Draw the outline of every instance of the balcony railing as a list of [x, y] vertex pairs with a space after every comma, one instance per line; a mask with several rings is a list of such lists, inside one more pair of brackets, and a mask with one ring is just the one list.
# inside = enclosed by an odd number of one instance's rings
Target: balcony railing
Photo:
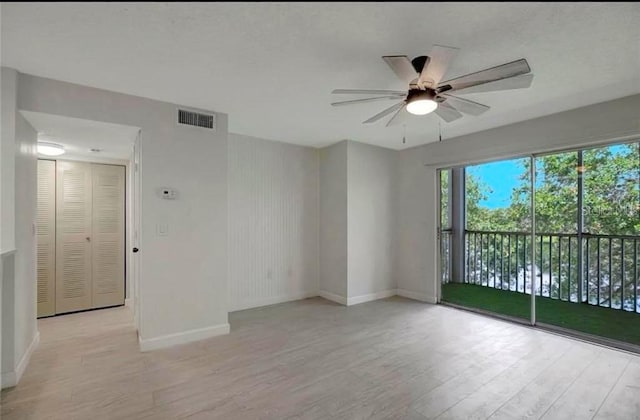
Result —
[[[542, 297], [570, 302], [583, 302], [593, 305], [640, 313], [639, 266], [640, 236], [576, 234], [541, 233], [535, 236], [536, 256], [536, 294]], [[466, 283], [530, 294], [533, 274], [531, 259], [531, 235], [527, 232], [477, 231], [469, 230], [465, 232], [465, 271], [462, 281]], [[443, 262], [443, 282], [452, 281], [447, 262], [450, 250], [451, 235], [445, 231], [441, 238]]]

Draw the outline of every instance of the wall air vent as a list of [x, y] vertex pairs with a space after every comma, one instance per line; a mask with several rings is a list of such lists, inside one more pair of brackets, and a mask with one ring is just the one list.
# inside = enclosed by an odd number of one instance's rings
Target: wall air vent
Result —
[[180, 124], [187, 125], [209, 129], [215, 130], [215, 115], [211, 114], [205, 114], [197, 112], [182, 109], [178, 109], [178, 123]]

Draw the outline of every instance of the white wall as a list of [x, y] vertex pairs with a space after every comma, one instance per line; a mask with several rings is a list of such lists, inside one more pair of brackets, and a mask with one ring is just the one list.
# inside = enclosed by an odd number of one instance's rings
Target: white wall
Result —
[[320, 151], [320, 295], [344, 305], [351, 305], [394, 295], [397, 287], [394, 275], [394, 241], [395, 217], [394, 213], [397, 151], [345, 140]]
[[4, 253], [15, 249], [15, 210], [14, 206], [15, 190], [15, 140], [18, 74], [15, 70], [2, 67], [0, 70], [1, 116], [0, 133], [1, 137], [0, 146], [0, 218], [0, 252]]
[[[228, 332], [226, 288], [227, 274], [227, 116], [217, 112], [217, 128], [215, 132], [195, 127], [180, 126], [176, 123], [177, 105], [28, 75], [20, 74], [18, 88], [18, 109], [125, 125], [141, 128], [141, 212], [141, 227], [139, 303], [139, 333], [143, 349], [151, 349]], [[172, 201], [159, 198], [158, 189], [165, 186], [172, 187], [178, 191], [178, 198]], [[167, 224], [168, 236], [157, 236], [157, 224]]]
[[318, 273], [318, 187], [319, 165], [317, 149], [233, 134], [229, 134], [229, 273], [228, 294], [230, 311], [294, 300], [317, 295], [319, 290]]
[[[14, 327], [2, 315], [3, 311], [12, 310], [3, 302], [10, 299], [4, 295], [6, 290], [3, 286], [4, 280], [9, 276], [5, 273], [13, 264], [14, 238], [15, 219], [13, 205], [15, 198], [14, 190], [15, 134], [15, 116], [17, 104], [17, 71], [1, 67], [0, 72], [0, 205], [0, 345], [0, 370], [5, 358], [14, 356], [2, 352], [3, 346], [7, 344], [6, 340], [2, 340], [3, 335], [11, 335]], [[13, 302], [7, 303], [13, 308]], [[6, 263], [4, 259], [12, 259]]]
[[16, 335], [15, 322], [15, 252], [4, 254], [2, 260], [2, 323], [1, 327], [2, 343], [0, 370], [0, 387], [4, 388], [16, 385], [18, 378], [16, 371], [17, 360], [19, 360], [20, 356], [16, 357], [15, 350]]
[[436, 268], [437, 249], [436, 234], [437, 219], [436, 184], [436, 167], [492, 160], [540, 152], [582, 147], [606, 142], [640, 137], [640, 94], [535, 119], [425, 145], [400, 152], [398, 168], [397, 226], [395, 240], [397, 251], [395, 269], [399, 289], [432, 302], [437, 298], [439, 280]]
[[4, 355], [2, 350], [3, 344], [2, 336], [5, 334], [4, 329], [5, 327], [3, 323], [4, 319], [2, 313], [4, 306], [2, 302], [4, 298], [2, 285], [4, 277], [4, 256], [0, 254], [0, 390], [2, 387], [2, 371], [3, 357]]
[[347, 283], [347, 260], [348, 256], [347, 247], [348, 226], [347, 203], [347, 153], [348, 141], [343, 141], [320, 150], [320, 251], [320, 294], [346, 305], [348, 296]]
[[349, 304], [356, 303], [360, 300], [370, 300], [378, 296], [395, 294], [396, 286], [392, 271], [393, 256], [394, 202], [394, 183], [396, 152], [385, 148], [349, 141], [347, 154], [348, 200], [348, 292]]
[[21, 114], [17, 112], [16, 132], [15, 191], [16, 195], [15, 206], [15, 217], [16, 221], [15, 232], [16, 249], [15, 258], [15, 354], [18, 361], [28, 352], [29, 348], [37, 337], [37, 324], [33, 316], [37, 309], [36, 234], [35, 227], [37, 208], [37, 154], [36, 150], [37, 132], [24, 118]]
[[414, 148], [398, 152], [396, 179], [396, 198], [394, 208], [396, 216], [396, 223], [394, 231], [394, 276], [397, 282], [398, 294], [433, 303], [436, 301], [436, 270], [434, 253], [435, 249], [432, 244], [436, 234], [436, 184], [435, 169], [424, 165], [424, 148]]
[[16, 385], [25, 369], [31, 354], [37, 345], [39, 335], [35, 318], [36, 308], [36, 240], [35, 236], [37, 159], [36, 149], [37, 133], [23, 117], [20, 113], [15, 113], [15, 163], [14, 167], [15, 195], [13, 200], [15, 220], [15, 253], [5, 259], [3, 266], [3, 286], [2, 343], [4, 347], [2, 353], [2, 387]]
[[15, 252], [15, 136], [17, 97], [17, 72], [11, 69], [1, 68], [0, 75], [0, 111], [2, 120], [0, 126], [0, 269], [0, 330], [2, 338], [0, 340], [0, 371], [4, 373], [0, 375], [2, 387], [13, 385], [16, 381], [15, 368], [14, 306]]

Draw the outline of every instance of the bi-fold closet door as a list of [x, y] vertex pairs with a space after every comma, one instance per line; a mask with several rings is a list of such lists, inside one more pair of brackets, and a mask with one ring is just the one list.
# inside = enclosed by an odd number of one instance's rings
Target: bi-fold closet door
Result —
[[[38, 296], [38, 317], [89, 309], [120, 305], [124, 304], [124, 185], [125, 171], [123, 166], [63, 161], [54, 162], [41, 160], [39, 164], [39, 173], [43, 179], [39, 186], [38, 206], [39, 214], [38, 235], [39, 260], [38, 273], [38, 290], [44, 292]], [[51, 246], [45, 247], [51, 231], [55, 231], [55, 274], [51, 274]], [[48, 189], [55, 184], [55, 206], [51, 205], [50, 199], [53, 194]], [[52, 163], [55, 168], [55, 183], [50, 181]], [[55, 208], [55, 223], [51, 226], [51, 207]]]
[[56, 162], [51, 160], [38, 160], [37, 171], [37, 230], [37, 316], [47, 316], [55, 314], [55, 292], [56, 248]]

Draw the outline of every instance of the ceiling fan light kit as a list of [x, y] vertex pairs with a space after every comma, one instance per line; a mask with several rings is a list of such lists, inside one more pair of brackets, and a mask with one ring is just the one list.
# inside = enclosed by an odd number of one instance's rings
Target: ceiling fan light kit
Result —
[[458, 48], [434, 45], [429, 56], [419, 56], [411, 60], [406, 56], [383, 56], [382, 58], [396, 75], [408, 85], [408, 89], [404, 91], [348, 89], [335, 89], [332, 94], [383, 95], [374, 97], [337, 102], [333, 102], [331, 106], [339, 106], [386, 100], [402, 100], [363, 122], [368, 125], [392, 114], [385, 126], [403, 122], [404, 110], [413, 115], [426, 115], [433, 112], [447, 123], [462, 118], [463, 114], [478, 116], [489, 110], [489, 106], [453, 95], [496, 91], [527, 88], [532, 84], [533, 76], [525, 58], [448, 80], [442, 81], [449, 65], [458, 52]]
[[423, 90], [417, 89], [413, 89], [408, 92], [406, 100], [406, 108], [408, 112], [414, 115], [425, 115], [434, 111], [439, 106], [435, 99], [436, 95], [434, 91], [430, 89]]

